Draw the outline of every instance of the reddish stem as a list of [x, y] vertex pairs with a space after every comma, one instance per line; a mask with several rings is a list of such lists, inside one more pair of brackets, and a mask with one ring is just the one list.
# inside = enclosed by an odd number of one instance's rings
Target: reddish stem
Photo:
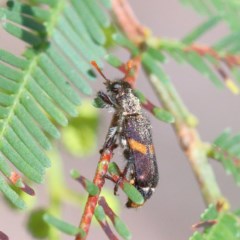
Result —
[[113, 10], [119, 24], [123, 31], [123, 32], [127, 34], [128, 38], [136, 43], [140, 43], [144, 40], [146, 36], [146, 32], [145, 27], [142, 26], [138, 21], [129, 5], [128, 1], [124, 0], [113, 0], [112, 5]]
[[204, 45], [197, 44], [193, 44], [184, 49], [186, 52], [190, 51], [194, 51], [200, 55], [201, 56], [209, 55], [213, 57], [218, 60], [220, 60], [226, 63], [227, 66], [232, 67], [238, 65], [240, 65], [240, 56], [238, 55], [236, 55], [226, 54], [222, 56], [216, 51], [212, 48]]
[[195, 229], [202, 228], [207, 228], [212, 226], [216, 224], [217, 224], [217, 220], [208, 220], [206, 221], [200, 222], [196, 224], [192, 225], [192, 229], [197, 230]]
[[76, 240], [82, 240], [86, 239], [91, 223], [94, 213], [99, 198], [100, 192], [105, 182], [105, 176], [108, 170], [108, 166], [111, 159], [113, 155], [113, 147], [111, 148], [105, 149], [104, 148], [99, 161], [93, 182], [100, 189], [99, 194], [98, 194], [94, 196], [89, 195], [88, 198], [81, 221], [79, 227], [84, 230], [86, 234], [83, 238], [80, 234], [76, 236]]

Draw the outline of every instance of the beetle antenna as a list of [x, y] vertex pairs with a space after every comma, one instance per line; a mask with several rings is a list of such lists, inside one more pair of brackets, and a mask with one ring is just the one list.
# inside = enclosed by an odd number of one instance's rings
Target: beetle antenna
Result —
[[102, 70], [101, 70], [96, 62], [97, 61], [91, 61], [91, 64], [99, 73], [107, 82], [111, 82], [110, 81], [103, 73]]
[[132, 60], [129, 60], [126, 64], [125, 70], [126, 68], [125, 73], [125, 75], [123, 79], [125, 80], [129, 77], [131, 76], [132, 72], [132, 71], [134, 68], [134, 64]]

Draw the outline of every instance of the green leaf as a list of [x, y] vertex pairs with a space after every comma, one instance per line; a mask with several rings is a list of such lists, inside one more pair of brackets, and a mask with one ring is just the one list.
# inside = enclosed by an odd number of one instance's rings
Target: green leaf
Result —
[[98, 205], [95, 209], [94, 214], [97, 219], [97, 220], [102, 221], [106, 220], [106, 215], [103, 209], [103, 207]]
[[218, 212], [215, 205], [214, 204], [210, 204], [212, 205], [208, 206], [207, 210], [206, 208], [205, 210], [201, 215], [201, 220], [205, 221], [210, 220], [216, 219], [218, 216]]
[[231, 136], [231, 132], [230, 129], [227, 129], [221, 133], [215, 140], [210, 150], [209, 155], [210, 157], [219, 161], [223, 166], [227, 174], [229, 174], [233, 175], [234, 179], [239, 186], [240, 184], [240, 134], [234, 135], [236, 136]]
[[[35, 0], [35, 4], [27, 4], [16, 1], [8, 1], [7, 7], [0, 9], [0, 19], [3, 23], [4, 29], [17, 38], [27, 43], [27, 49], [22, 56], [17, 56], [0, 48], [0, 151], [2, 155], [0, 170], [8, 178], [13, 171], [6, 160], [11, 161], [16, 168], [28, 178], [38, 183], [43, 181], [46, 168], [50, 166], [50, 162], [44, 151], [51, 148], [51, 138], [60, 138], [59, 126], [68, 126], [68, 118], [78, 116], [78, 111], [77, 107], [81, 101], [77, 89], [84, 95], [90, 95], [92, 90], [88, 82], [95, 79], [89, 61], [95, 59], [101, 66], [105, 50], [103, 46], [106, 37], [103, 27], [108, 27], [110, 23], [108, 15], [98, 2], [91, 1], [57, 1]], [[64, 133], [65, 141], [70, 142], [68, 138], [72, 138], [71, 147], [78, 154], [85, 154], [91, 152], [96, 146], [96, 135], [97, 117], [96, 112], [87, 110], [82, 111], [82, 117], [75, 121], [71, 120], [68, 134]], [[22, 207], [17, 196], [3, 183], [0, 189], [11, 201]]]
[[[127, 195], [130, 200], [138, 205], [142, 205], [144, 203], [144, 199], [141, 193], [131, 184], [125, 181], [124, 180], [122, 189], [126, 195]], [[113, 176], [114, 175], [119, 176], [120, 174], [119, 168], [115, 162], [111, 162], [108, 169], [109, 173]]]
[[[99, 25], [98, 24], [97, 20], [96, 20], [94, 15], [92, 14], [91, 13], [86, 3], [86, 0], [81, 1], [73, 0], [72, 0], [73, 4], [76, 9], [77, 12], [82, 19], [83, 22], [92, 38], [98, 43], [102, 45], [105, 43], [106, 39], [106, 38], [103, 31]], [[92, 15], [91, 19], [89, 16], [91, 16]]]
[[99, 25], [105, 28], [110, 26], [110, 21], [105, 12], [104, 13], [98, 4], [95, 0], [85, 0], [85, 2], [89, 9], [92, 14], [92, 16], [94, 16]]
[[211, 17], [217, 16], [228, 23], [229, 26], [232, 31], [235, 31], [240, 29], [239, 24], [237, 24], [238, 19], [239, 15], [239, 2], [237, 1], [232, 0], [225, 2], [227, 1], [215, 0], [211, 0], [207, 1], [197, 0], [191, 1], [193, 0], [180, 0], [185, 4], [187, 4], [193, 7], [196, 11], [197, 12], [203, 15]]
[[217, 212], [216, 207], [212, 205], [209, 205], [211, 206], [207, 209], [205, 211], [201, 216], [201, 221], [216, 220], [214, 225], [205, 225], [207, 226], [203, 231], [202, 233], [196, 232], [193, 235], [190, 239], [191, 240], [227, 240], [225, 239], [232, 240], [236, 240], [240, 239], [240, 229], [239, 220], [238, 216], [233, 213], [229, 212]]
[[85, 232], [81, 229], [77, 227], [73, 226], [73, 225], [66, 222], [58, 219], [49, 214], [45, 213], [43, 217], [44, 221], [50, 225], [51, 225], [56, 228], [62, 232], [63, 232], [69, 235], [76, 236], [78, 234], [82, 235], [80, 236], [85, 236]]
[[8, 200], [16, 206], [21, 209], [25, 209], [26, 207], [24, 202], [23, 201], [15, 191], [13, 191], [11, 187], [7, 184], [6, 183], [3, 177], [1, 175], [0, 178], [0, 190], [5, 196]]
[[133, 42], [132, 42], [122, 34], [119, 32], [115, 34], [113, 34], [113, 37], [112, 35], [114, 41], [121, 46], [122, 46], [128, 49], [133, 55], [134, 56], [138, 55], [139, 54], [139, 50], [138, 49]]
[[108, 171], [111, 175], [115, 175], [120, 176], [120, 171], [118, 165], [114, 162], [110, 162], [108, 167]]
[[195, 29], [189, 34], [182, 39], [182, 42], [185, 44], [190, 44], [197, 40], [199, 38], [204, 34], [208, 32], [209, 30], [217, 25], [221, 19], [219, 16], [215, 16], [210, 18], [209, 19]]
[[105, 58], [108, 63], [114, 67], [117, 68], [121, 66], [123, 64], [121, 60], [117, 57], [115, 55], [109, 54], [110, 55], [106, 55]]
[[71, 170], [71, 176], [76, 180], [80, 182], [85, 189], [90, 195], [94, 196], [98, 194], [99, 194], [99, 189], [95, 184], [84, 177], [80, 175], [80, 173], [76, 170]]
[[202, 74], [206, 76], [208, 78], [213, 82], [215, 86], [220, 88], [223, 87], [223, 83], [211, 69], [206, 60], [201, 57], [198, 53], [192, 52], [186, 53], [188, 54], [183, 53], [184, 56], [181, 56], [186, 59], [189, 64], [191, 65], [198, 71]]
[[101, 0], [102, 4], [107, 8], [111, 8], [112, 4], [112, 0]]
[[144, 203], [144, 199], [140, 192], [131, 184], [126, 182], [123, 185], [123, 190], [130, 200], [138, 205], [142, 205]]
[[194, 232], [193, 236], [190, 237], [189, 240], [204, 240], [203, 235], [202, 237], [201, 233], [197, 232]]
[[156, 116], [159, 120], [169, 123], [173, 123], [175, 120], [174, 116], [169, 112], [163, 109], [156, 107], [153, 110], [154, 116]]
[[127, 240], [132, 238], [131, 234], [124, 222], [118, 217], [116, 216], [114, 219], [114, 226], [119, 235], [123, 237], [123, 238]]
[[147, 50], [150, 55], [155, 59], [160, 62], [165, 62], [165, 57], [159, 50], [149, 47], [148, 50]]
[[230, 49], [228, 48], [235, 45], [239, 45], [239, 41], [236, 40], [240, 37], [240, 31], [236, 31], [238, 32], [235, 32], [231, 34], [230, 34], [223, 38], [218, 41], [213, 46], [214, 49], [218, 51], [226, 50]]
[[230, 138], [231, 130], [232, 129], [228, 128], [226, 129], [214, 140], [214, 144], [221, 147], [226, 141], [228, 138], [229, 136]]
[[157, 64], [155, 60], [149, 53], [145, 52], [142, 56], [142, 61], [143, 65], [149, 73], [153, 74], [154, 75], [159, 78], [159, 80], [163, 82], [163, 83], [167, 83], [169, 82], [169, 78], [164, 72], [160, 66], [161, 65]]

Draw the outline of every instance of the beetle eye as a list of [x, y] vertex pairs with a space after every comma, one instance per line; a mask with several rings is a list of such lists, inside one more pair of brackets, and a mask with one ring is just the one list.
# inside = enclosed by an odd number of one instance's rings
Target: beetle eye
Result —
[[122, 87], [122, 85], [118, 83], [114, 83], [111, 87], [111, 91], [112, 91], [117, 93]]

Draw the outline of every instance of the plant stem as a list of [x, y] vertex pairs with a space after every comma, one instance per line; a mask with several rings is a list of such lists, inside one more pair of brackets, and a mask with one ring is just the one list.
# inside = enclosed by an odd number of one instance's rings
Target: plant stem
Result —
[[112, 153], [112, 149], [104, 149], [99, 160], [97, 168], [93, 182], [99, 189], [99, 193], [98, 194], [93, 196], [89, 195], [85, 207], [79, 227], [87, 234], [83, 237], [79, 235], [76, 236], [76, 240], [82, 240], [86, 239], [91, 223], [94, 213], [95, 209], [97, 205], [100, 193], [103, 186], [105, 182], [105, 176], [108, 170], [108, 166], [113, 154]]
[[[177, 114], [175, 112], [175, 120], [174, 127], [175, 131], [180, 143], [181, 147], [188, 158], [191, 166], [198, 182], [200, 187], [201, 192], [206, 205], [213, 203], [215, 204], [220, 203], [224, 204], [224, 206], [228, 206], [227, 200], [225, 200], [221, 193], [218, 185], [215, 178], [214, 173], [211, 166], [208, 161], [208, 157], [207, 156], [208, 150], [206, 146], [201, 140], [199, 135], [195, 127], [195, 123], [194, 119], [190, 114], [186, 114], [184, 119], [182, 119], [180, 110]], [[176, 104], [176, 98], [178, 105], [182, 106], [183, 104], [181, 100], [176, 95], [175, 91], [173, 91], [173, 87], [170, 82], [168, 86], [164, 85], [159, 79], [152, 75], [150, 75], [149, 79], [151, 83], [156, 94], [163, 104], [166, 109], [174, 114], [172, 110], [172, 106]]]

